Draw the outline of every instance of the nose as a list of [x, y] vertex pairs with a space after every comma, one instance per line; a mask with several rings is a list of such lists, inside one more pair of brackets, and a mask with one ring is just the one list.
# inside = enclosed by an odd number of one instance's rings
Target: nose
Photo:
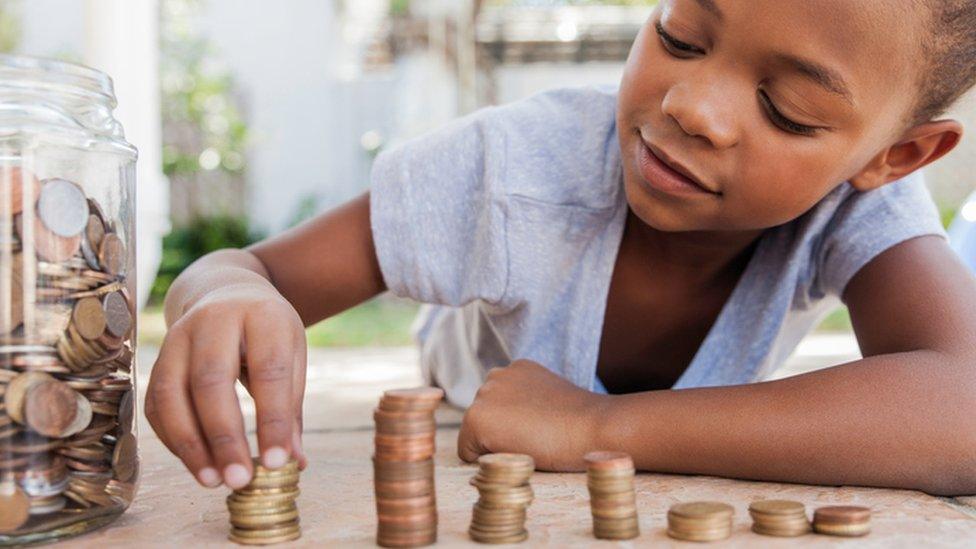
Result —
[[706, 84], [694, 86], [688, 83], [681, 83], [670, 88], [665, 96], [661, 107], [664, 114], [674, 120], [687, 135], [701, 138], [709, 142], [711, 146], [717, 149], [729, 148], [738, 143], [738, 134], [730, 101], [720, 92], [720, 88], [711, 84]]

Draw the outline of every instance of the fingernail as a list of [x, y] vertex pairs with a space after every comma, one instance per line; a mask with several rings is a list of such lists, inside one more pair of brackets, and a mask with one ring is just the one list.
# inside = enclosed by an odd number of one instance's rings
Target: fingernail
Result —
[[278, 447], [272, 447], [265, 451], [262, 461], [264, 466], [271, 469], [276, 469], [286, 465], [288, 458], [288, 454], [285, 449]]
[[250, 476], [247, 470], [243, 465], [237, 464], [230, 464], [224, 470], [224, 474], [223, 476], [225, 484], [232, 489], [237, 489], [242, 488], [248, 484], [250, 480]]
[[216, 469], [211, 467], [207, 467], [198, 471], [197, 478], [201, 484], [207, 487], [214, 487], [220, 484], [221, 481], [220, 476]]

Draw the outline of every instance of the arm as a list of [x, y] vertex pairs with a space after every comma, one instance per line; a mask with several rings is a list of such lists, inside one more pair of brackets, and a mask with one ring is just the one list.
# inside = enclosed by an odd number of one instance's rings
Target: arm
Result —
[[781, 380], [739, 386], [639, 393], [619, 396], [592, 395], [551, 379], [547, 371], [531, 363], [493, 377], [485, 387], [484, 404], [517, 406], [504, 394], [512, 390], [504, 377], [516, 377], [514, 385], [535, 384], [532, 400], [560, 410], [543, 420], [556, 430], [531, 440], [543, 425], [532, 420], [512, 436], [490, 430], [486, 416], [499, 406], [471, 406], [474, 413], [462, 435], [459, 450], [464, 459], [486, 450], [529, 448], [541, 456], [540, 463], [555, 469], [580, 469], [582, 452], [595, 448], [619, 449], [631, 453], [638, 467], [645, 470], [832, 485], [851, 484], [917, 489], [946, 495], [976, 492], [976, 422], [972, 418], [976, 395], [976, 282], [940, 238], [923, 237], [897, 245], [873, 260], [852, 279], [845, 293], [865, 359], [836, 367]]
[[[385, 289], [373, 246], [369, 215], [369, 194], [364, 195], [305, 224], [243, 250], [222, 250], [201, 258], [178, 276], [165, 300], [165, 315], [169, 329], [150, 377], [145, 408], [147, 418], [162, 441], [205, 486], [215, 486], [222, 481], [234, 489], [247, 484], [253, 471], [241, 413], [234, 386], [242, 376], [256, 403], [259, 451], [266, 466], [281, 466], [292, 454], [304, 463], [300, 438], [306, 355], [304, 327], [368, 299]], [[246, 370], [242, 370], [242, 358], [246, 359]]]

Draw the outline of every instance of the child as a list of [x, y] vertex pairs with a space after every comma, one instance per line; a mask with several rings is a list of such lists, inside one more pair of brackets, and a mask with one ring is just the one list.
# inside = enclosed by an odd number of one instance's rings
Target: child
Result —
[[[246, 249], [221, 251], [202, 258], [178, 278], [166, 300], [167, 336], [149, 383], [145, 413], [161, 438], [203, 485], [243, 486], [252, 472], [233, 382], [243, 374], [256, 401], [260, 455], [268, 467], [280, 466], [292, 454], [303, 460], [300, 438], [305, 362], [304, 327], [387, 290], [428, 303], [419, 330], [425, 374], [466, 410], [457, 452], [467, 461], [487, 452], [512, 451], [531, 454], [543, 470], [579, 470], [583, 453], [594, 448], [627, 450], [641, 470], [824, 484], [853, 484], [921, 489], [936, 494], [976, 493], [976, 283], [950, 250], [917, 170], [952, 150], [963, 132], [957, 121], [934, 120], [976, 81], [976, 3], [970, 0], [755, 0], [662, 0], [634, 43], [619, 90], [565, 89], [480, 112], [383, 154], [375, 161], [371, 192], [302, 226]], [[840, 298], [849, 306], [864, 360], [778, 381], [762, 381]]]

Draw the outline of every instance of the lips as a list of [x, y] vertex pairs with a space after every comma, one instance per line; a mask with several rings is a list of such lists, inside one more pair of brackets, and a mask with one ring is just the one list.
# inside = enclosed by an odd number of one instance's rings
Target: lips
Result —
[[653, 145], [648, 144], [642, 139], [637, 140], [639, 172], [650, 187], [669, 194], [690, 196], [697, 195], [720, 195], [721, 193], [711, 189], [703, 183], [686, 168], [666, 155], [663, 151]]

